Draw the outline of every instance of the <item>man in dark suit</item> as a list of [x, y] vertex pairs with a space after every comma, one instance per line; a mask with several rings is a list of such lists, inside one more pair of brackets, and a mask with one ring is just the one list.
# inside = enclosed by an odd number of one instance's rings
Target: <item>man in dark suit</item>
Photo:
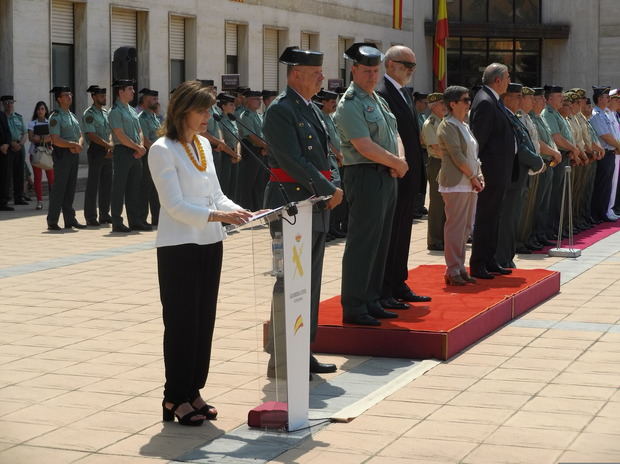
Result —
[[[314, 206], [312, 222], [311, 315], [310, 338], [312, 343], [316, 334], [323, 262], [326, 236], [329, 229], [329, 211], [343, 200], [343, 191], [331, 182], [327, 129], [320, 114], [320, 110], [311, 101], [312, 97], [319, 92], [323, 78], [322, 69], [323, 53], [301, 50], [294, 46], [286, 48], [279, 61], [288, 65], [287, 89], [274, 100], [266, 111], [263, 126], [263, 133], [269, 148], [268, 161], [273, 175], [265, 190], [264, 207], [273, 208], [283, 205], [288, 201], [302, 201], [314, 195], [331, 196], [324, 207]], [[266, 350], [272, 355], [268, 365], [268, 376], [285, 377], [286, 356], [284, 342], [274, 343], [274, 336], [283, 340], [285, 328], [284, 319], [284, 283], [282, 277], [278, 277], [273, 292], [271, 332]], [[311, 354], [310, 373], [327, 373], [336, 371], [336, 365], [321, 363]], [[280, 222], [271, 223], [271, 233], [274, 238], [282, 232]], [[287, 198], [283, 198], [278, 183], [283, 185]]]
[[473, 237], [472, 252], [470, 259], [470, 274], [475, 277], [485, 279], [492, 279], [494, 274], [509, 274], [513, 272], [500, 266], [496, 258], [500, 213], [507, 189], [511, 182], [513, 171], [513, 165], [517, 150], [517, 144], [513, 128], [506, 109], [500, 99], [507, 89], [510, 82], [508, 67], [499, 63], [493, 63], [485, 69], [482, 78], [483, 87], [476, 93], [470, 113], [470, 127], [479, 144], [479, 158], [482, 163], [482, 171], [486, 184], [485, 188], [478, 196]]
[[380, 303], [385, 309], [409, 309], [409, 302], [430, 302], [430, 297], [418, 295], [411, 291], [406, 282], [408, 275], [408, 261], [412, 227], [416, 197], [421, 188], [423, 164], [422, 149], [420, 139], [420, 129], [410, 92], [405, 87], [411, 80], [415, 71], [416, 61], [414, 52], [406, 46], [393, 46], [385, 53], [385, 73], [376, 90], [387, 102], [397, 121], [398, 131], [405, 153], [405, 157], [409, 167], [408, 173], [398, 180], [398, 195], [392, 225], [391, 236]]
[[12, 211], [15, 209], [7, 204], [10, 198], [9, 190], [10, 180], [9, 148], [11, 140], [11, 136], [7, 118], [4, 112], [0, 111], [0, 211]]

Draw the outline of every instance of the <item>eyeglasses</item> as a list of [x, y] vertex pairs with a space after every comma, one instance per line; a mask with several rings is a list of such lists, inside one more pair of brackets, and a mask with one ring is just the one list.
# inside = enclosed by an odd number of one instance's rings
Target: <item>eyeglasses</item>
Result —
[[464, 102], [468, 104], [470, 104], [472, 101], [472, 99], [468, 97], [463, 98], [459, 99], [459, 102]]
[[395, 60], [391, 60], [393, 61], [400, 64], [404, 65], [406, 68], [411, 69], [415, 68], [417, 64], [418, 63], [405, 61]]

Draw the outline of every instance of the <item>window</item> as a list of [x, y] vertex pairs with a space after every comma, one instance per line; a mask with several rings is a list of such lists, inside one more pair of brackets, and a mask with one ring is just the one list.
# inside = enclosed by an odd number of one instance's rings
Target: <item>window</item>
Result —
[[[541, 15], [541, 9], [540, 0], [447, 0], [447, 11], [449, 21], [457, 22], [482, 24], [483, 23], [513, 23], [517, 24], [540, 23]], [[437, 3], [435, 0], [435, 13]]]
[[[68, 1], [54, 0], [52, 4], [51, 26], [52, 38], [52, 86], [69, 86], [75, 91], [74, 32], [74, 14], [73, 3]], [[75, 100], [72, 105], [72, 110], [75, 110]]]
[[344, 53], [354, 42], [354, 38], [339, 37], [338, 42], [338, 48], [339, 70], [339, 78], [343, 80], [345, 88], [349, 85], [350, 81], [350, 77], [351, 63], [349, 60], [345, 60]]
[[225, 25], [225, 44], [226, 66], [226, 74], [239, 74], [238, 49], [238, 25], [236, 24], [227, 22]]
[[266, 90], [279, 90], [279, 74], [278, 65], [279, 53], [280, 31], [276, 29], [264, 28], [263, 47], [263, 88]]
[[492, 62], [500, 62], [510, 67], [511, 80], [529, 86], [536, 86], [540, 84], [541, 66], [540, 67], [541, 45], [540, 39], [514, 39], [508, 38], [504, 39], [474, 38], [449, 38], [448, 43], [448, 85], [463, 85], [469, 87], [480, 84], [482, 73], [485, 67]]
[[179, 85], [186, 80], [185, 71], [185, 18], [178, 16], [170, 16], [169, 27], [169, 44], [170, 66], [170, 89], [174, 89]]

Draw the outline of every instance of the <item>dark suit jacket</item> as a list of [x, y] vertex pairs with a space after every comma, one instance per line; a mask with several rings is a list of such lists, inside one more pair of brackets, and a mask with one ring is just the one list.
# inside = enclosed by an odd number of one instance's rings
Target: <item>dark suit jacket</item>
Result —
[[512, 115], [511, 120], [518, 145], [518, 151], [513, 164], [513, 169], [512, 182], [518, 186], [524, 186], [528, 184], [529, 176], [528, 171], [531, 170], [535, 172], [539, 171], [543, 166], [544, 162], [540, 155], [538, 155], [527, 129], [518, 116]]
[[386, 100], [392, 112], [397, 120], [399, 135], [404, 146], [406, 159], [409, 166], [409, 170], [405, 176], [399, 180], [399, 196], [403, 191], [408, 191], [414, 193], [418, 193], [421, 189], [423, 166], [422, 149], [420, 139], [420, 132], [415, 111], [409, 108], [404, 99], [401, 93], [387, 78], [383, 77], [379, 83], [376, 90], [378, 94]]
[[510, 184], [515, 153], [515, 138], [512, 126], [506, 114], [500, 107], [498, 101], [489, 88], [485, 86], [477, 92], [473, 102], [470, 114], [470, 126], [479, 146], [479, 158], [482, 163], [482, 170], [487, 186], [504, 185]]
[[[263, 133], [269, 147], [268, 161], [271, 168], [282, 169], [297, 182], [283, 182], [284, 188], [290, 201], [302, 201], [314, 195], [332, 195], [336, 188], [320, 171], [330, 171], [330, 162], [328, 156], [328, 139], [327, 130], [316, 106], [312, 102], [310, 108], [294, 90], [288, 88], [275, 99], [266, 111], [263, 124]], [[269, 182], [266, 189], [264, 202], [265, 207], [272, 208], [286, 204], [276, 182]], [[315, 206], [313, 221], [313, 229], [329, 227], [328, 212]]]
[[11, 136], [7, 118], [5, 112], [0, 112], [0, 145], [10, 144], [11, 140]]

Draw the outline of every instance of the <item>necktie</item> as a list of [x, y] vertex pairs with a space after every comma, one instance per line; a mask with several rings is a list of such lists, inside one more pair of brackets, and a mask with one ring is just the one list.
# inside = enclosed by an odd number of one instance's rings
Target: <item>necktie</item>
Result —
[[403, 87], [402, 86], [400, 90], [404, 97], [407, 104], [412, 111], [413, 109], [413, 103], [408, 91]]

